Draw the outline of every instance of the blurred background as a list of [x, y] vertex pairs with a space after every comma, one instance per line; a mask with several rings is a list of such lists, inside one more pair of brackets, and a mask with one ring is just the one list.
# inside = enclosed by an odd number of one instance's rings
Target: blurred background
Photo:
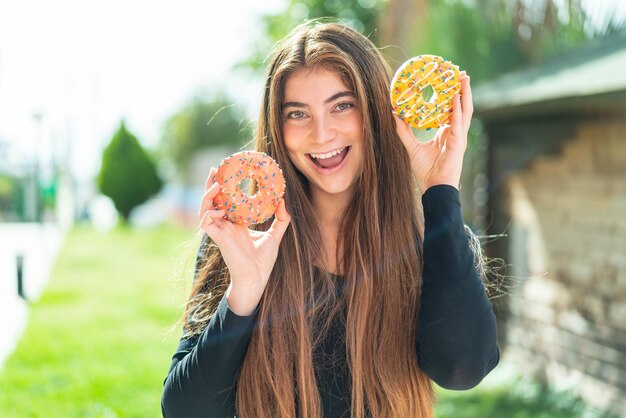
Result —
[[304, 19], [330, 16], [354, 27], [377, 43], [393, 69], [419, 53], [437, 54], [451, 60], [471, 75], [476, 109], [465, 164], [461, 190], [465, 222], [482, 237], [487, 254], [497, 260], [488, 287], [499, 322], [501, 365], [477, 388], [463, 393], [438, 389], [437, 417], [626, 417], [626, 52], [626, 0], [285, 0], [218, 2], [191, 0], [169, 1], [50, 2], [0, 2], [0, 417], [158, 417], [161, 386], [180, 334], [179, 319], [190, 283], [197, 242], [196, 215], [209, 168], [231, 153], [248, 146], [254, 132], [267, 56], [274, 43]]

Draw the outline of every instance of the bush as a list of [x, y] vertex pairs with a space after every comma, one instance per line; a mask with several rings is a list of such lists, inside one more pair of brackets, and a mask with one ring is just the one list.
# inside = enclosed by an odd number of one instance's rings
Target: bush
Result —
[[183, 176], [187, 184], [187, 167], [193, 157], [198, 151], [226, 145], [236, 149], [247, 141], [251, 135], [251, 129], [245, 122], [241, 115], [241, 110], [219, 93], [207, 100], [199, 96], [194, 97], [186, 106], [167, 120], [161, 141], [161, 151], [164, 157], [172, 160], [179, 174]]
[[101, 193], [111, 198], [117, 210], [124, 222], [128, 221], [130, 214], [133, 209], [146, 201], [161, 190], [163, 183], [157, 172], [155, 164], [134, 135], [129, 132], [122, 121], [120, 127], [103, 153], [101, 168], [97, 178], [97, 185]]

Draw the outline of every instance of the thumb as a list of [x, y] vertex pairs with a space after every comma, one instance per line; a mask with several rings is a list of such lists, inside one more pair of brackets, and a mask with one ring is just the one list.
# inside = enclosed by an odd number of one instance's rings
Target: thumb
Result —
[[276, 212], [274, 221], [268, 231], [268, 233], [274, 238], [277, 243], [280, 243], [285, 232], [291, 221], [291, 217], [287, 211], [285, 205], [285, 200], [283, 199], [279, 204]]
[[406, 149], [410, 152], [414, 148], [417, 141], [414, 136], [409, 125], [395, 114], [394, 113], [394, 117], [396, 125], [396, 132]]

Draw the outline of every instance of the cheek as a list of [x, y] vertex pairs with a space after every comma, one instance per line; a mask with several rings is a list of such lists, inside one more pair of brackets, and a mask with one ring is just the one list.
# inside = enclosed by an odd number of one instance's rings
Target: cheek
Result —
[[283, 125], [283, 138], [285, 146], [287, 150], [290, 154], [296, 152], [301, 146], [303, 141], [302, 139], [303, 137], [302, 130], [296, 126], [290, 125]]
[[347, 123], [346, 127], [349, 131], [351, 136], [359, 139], [359, 142], [362, 142], [363, 130], [362, 119], [360, 114], [356, 114], [346, 122]]
[[294, 127], [290, 126], [283, 126], [283, 140], [286, 151], [291, 163], [295, 165], [299, 171], [301, 168], [298, 159], [299, 140], [298, 139], [297, 131]]

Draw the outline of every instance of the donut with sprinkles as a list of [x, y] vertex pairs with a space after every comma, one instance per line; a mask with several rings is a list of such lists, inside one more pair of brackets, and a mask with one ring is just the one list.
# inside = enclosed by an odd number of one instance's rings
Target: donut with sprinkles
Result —
[[[282, 171], [276, 162], [266, 154], [254, 151], [241, 151], [226, 158], [220, 163], [212, 180], [220, 184], [220, 190], [214, 199], [215, 208], [225, 210], [225, 218], [236, 224], [250, 225], [264, 222], [274, 215], [285, 191], [285, 183]], [[256, 182], [255, 194], [250, 196], [242, 190], [241, 182], [246, 179]]]
[[[459, 67], [444, 58], [433, 55], [421, 55], [405, 61], [397, 71], [392, 79], [390, 93], [392, 105], [396, 114], [409, 125], [415, 128], [428, 130], [432, 128], [437, 128], [449, 123], [454, 93], [459, 93], [461, 88]], [[434, 93], [428, 101], [424, 97], [424, 91], [428, 86], [432, 87]]]

